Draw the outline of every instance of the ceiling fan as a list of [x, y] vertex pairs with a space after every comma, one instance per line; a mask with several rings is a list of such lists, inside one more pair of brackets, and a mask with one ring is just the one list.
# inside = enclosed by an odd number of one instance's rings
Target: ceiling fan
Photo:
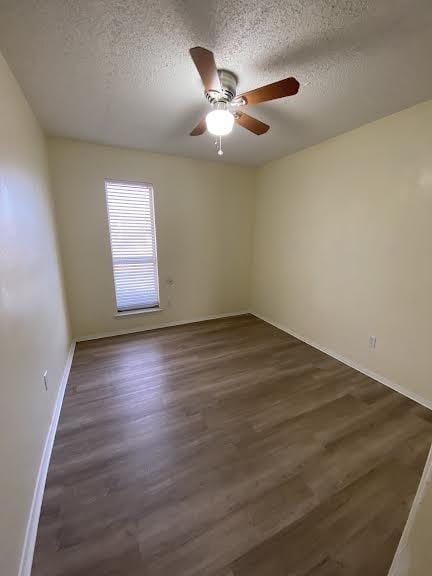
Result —
[[297, 94], [300, 84], [295, 78], [290, 77], [247, 92], [237, 95], [237, 88], [238, 78], [233, 72], [223, 69], [217, 69], [214, 56], [211, 51], [201, 47], [190, 48], [190, 54], [201, 78], [205, 89], [204, 94], [214, 109], [205, 115], [191, 132], [191, 136], [201, 135], [207, 130], [212, 134], [219, 137], [219, 147], [218, 154], [223, 154], [221, 147], [221, 137], [227, 135], [232, 131], [234, 123], [258, 135], [264, 134], [269, 130], [270, 126], [242, 111], [244, 107]]

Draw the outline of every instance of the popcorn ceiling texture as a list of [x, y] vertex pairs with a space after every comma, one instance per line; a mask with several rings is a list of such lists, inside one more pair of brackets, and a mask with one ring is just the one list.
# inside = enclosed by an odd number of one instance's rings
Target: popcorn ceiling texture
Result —
[[430, 0], [217, 0], [0, 0], [0, 47], [46, 131], [51, 134], [151, 151], [218, 160], [213, 140], [209, 135], [193, 138], [187, 135], [208, 107], [202, 93], [200, 80], [188, 53], [190, 46], [201, 45], [214, 51], [218, 66], [233, 70], [239, 77], [241, 92], [292, 75], [299, 79], [301, 86], [298, 96], [249, 108], [250, 113], [272, 126], [265, 136], [256, 137], [238, 126], [225, 141], [223, 161], [257, 165], [290, 153], [432, 97], [432, 76], [430, 72], [430, 56], [432, 52], [432, 10]]

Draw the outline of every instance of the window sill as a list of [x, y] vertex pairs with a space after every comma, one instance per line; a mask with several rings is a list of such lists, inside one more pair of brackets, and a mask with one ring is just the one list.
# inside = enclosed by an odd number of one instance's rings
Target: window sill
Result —
[[154, 307], [152, 308], [147, 308], [138, 310], [134, 310], [118, 312], [114, 315], [114, 318], [139, 315], [163, 311], [164, 309], [160, 307]]

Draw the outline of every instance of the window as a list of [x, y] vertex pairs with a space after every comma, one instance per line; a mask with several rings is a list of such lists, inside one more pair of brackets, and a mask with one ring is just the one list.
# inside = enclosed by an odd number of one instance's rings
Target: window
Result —
[[153, 192], [152, 185], [146, 184], [105, 181], [108, 215], [117, 310], [121, 312], [145, 309], [159, 306], [159, 294]]

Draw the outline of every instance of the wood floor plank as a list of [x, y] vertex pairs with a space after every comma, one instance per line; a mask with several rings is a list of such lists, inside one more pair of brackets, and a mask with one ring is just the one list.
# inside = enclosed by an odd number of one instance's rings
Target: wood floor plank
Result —
[[[382, 558], [380, 543], [386, 540], [387, 532], [383, 534], [378, 528], [377, 517], [386, 517], [388, 530], [393, 527], [391, 522], [396, 517], [393, 513], [400, 487], [407, 484], [403, 468], [397, 463], [391, 462], [370, 471], [350, 485], [326, 499], [322, 499], [321, 503], [299, 520], [257, 546], [234, 563], [233, 570], [235, 576], [252, 576], [272, 574], [276, 575], [289, 574], [304, 575], [318, 566], [327, 558], [336, 556], [339, 550], [344, 550], [348, 543], [356, 542], [359, 538], [371, 531], [370, 538], [375, 538], [376, 547], [372, 567], [376, 564], [388, 566], [391, 561], [391, 557]], [[370, 555], [370, 549], [364, 541], [363, 554]]]
[[242, 316], [80, 343], [77, 347], [62, 410], [47, 479], [32, 572], [33, 576], [351, 576], [363, 574], [385, 576], [411, 505], [432, 438], [432, 416], [428, 410], [249, 314]]

